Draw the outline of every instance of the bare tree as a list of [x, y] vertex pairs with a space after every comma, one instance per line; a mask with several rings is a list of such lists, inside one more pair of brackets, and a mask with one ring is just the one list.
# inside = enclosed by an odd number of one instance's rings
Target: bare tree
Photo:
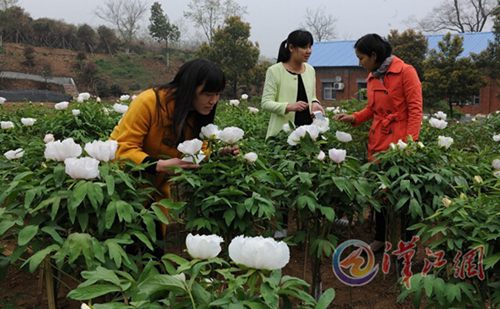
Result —
[[320, 6], [314, 10], [307, 8], [305, 16], [305, 23], [304, 27], [312, 33], [316, 41], [323, 41], [335, 38], [335, 27], [336, 19], [330, 14], [326, 14], [327, 10], [324, 6]]
[[0, 10], [5, 10], [9, 8], [10, 7], [17, 5], [18, 1], [19, 0], [0, 0]]
[[488, 20], [492, 15], [496, 7], [497, 0], [445, 0], [442, 4], [437, 7], [426, 17], [418, 23], [418, 28], [425, 32], [436, 32], [445, 30], [454, 31], [461, 33], [466, 32], [481, 32]]
[[233, 0], [192, 0], [188, 5], [189, 11], [185, 11], [184, 16], [192, 21], [196, 25], [202, 28], [203, 32], [207, 38], [208, 42], [212, 43], [214, 33], [217, 28], [221, 27], [227, 17], [234, 16], [240, 16], [246, 14], [246, 7], [240, 5]]
[[95, 13], [101, 19], [108, 22], [114, 26], [120, 35], [126, 46], [128, 46], [135, 36], [140, 26], [140, 22], [148, 9], [148, 4], [140, 0], [106, 0], [103, 7], [98, 7]]

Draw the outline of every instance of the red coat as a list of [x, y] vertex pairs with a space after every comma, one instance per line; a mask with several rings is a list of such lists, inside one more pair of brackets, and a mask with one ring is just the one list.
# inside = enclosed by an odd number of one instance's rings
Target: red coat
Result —
[[405, 63], [399, 58], [395, 56], [389, 67], [384, 77], [383, 82], [370, 73], [367, 82], [367, 93], [368, 101], [367, 105], [364, 109], [353, 114], [355, 119], [354, 125], [373, 119], [369, 134], [368, 149], [368, 159], [373, 160], [374, 153], [386, 150], [389, 148], [390, 143], [397, 143], [399, 139], [406, 141], [407, 136], [411, 135], [414, 141], [418, 140], [422, 119], [422, 92], [421, 83], [415, 70], [412, 66]]

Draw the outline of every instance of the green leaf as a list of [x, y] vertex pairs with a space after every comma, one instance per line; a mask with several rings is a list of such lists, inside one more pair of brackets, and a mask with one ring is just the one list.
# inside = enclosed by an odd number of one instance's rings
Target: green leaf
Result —
[[62, 245], [64, 242], [63, 238], [61, 237], [54, 226], [45, 226], [40, 230], [48, 234], [60, 245]]
[[458, 285], [454, 284], [447, 284], [446, 287], [446, 297], [448, 301], [449, 302], [453, 302], [454, 299], [457, 299], [459, 302], [461, 299], [461, 293], [460, 288]]
[[278, 306], [279, 300], [279, 296], [269, 284], [269, 283], [266, 282], [261, 284], [261, 287], [260, 292], [266, 304], [271, 308], [277, 308]]
[[105, 226], [108, 230], [113, 224], [115, 219], [116, 211], [116, 203], [113, 201], [111, 201], [108, 205], [105, 212]]
[[110, 284], [96, 284], [91, 286], [79, 287], [76, 289], [69, 292], [67, 296], [68, 297], [75, 300], [89, 300], [114, 292], [120, 292], [120, 287]]
[[162, 206], [158, 206], [154, 204], [153, 203], [152, 208], [153, 210], [156, 215], [157, 219], [163, 223], [165, 224], [169, 224], [170, 222], [166, 216], [161, 209], [161, 208], [166, 209]]
[[115, 206], [117, 211], [118, 217], [120, 222], [124, 221], [130, 223], [132, 220], [132, 215], [135, 214], [135, 213], [132, 206], [128, 203], [124, 201], [120, 200], [119, 201], [115, 201]]
[[334, 208], [321, 206], [320, 208], [320, 212], [324, 215], [329, 222], [333, 222], [333, 221], [335, 217], [335, 213], [333, 209]]
[[115, 181], [114, 177], [110, 175], [106, 175], [104, 178], [106, 183], [107, 191], [109, 196], [112, 196], [115, 190]]
[[408, 200], [409, 200], [410, 196], [402, 196], [404, 197], [400, 197], [400, 199], [396, 205], [395, 208], [396, 212], [398, 210], [405, 205]]
[[39, 227], [38, 225], [30, 225], [25, 227], [19, 232], [18, 239], [18, 245], [21, 246], [28, 244], [35, 235], [37, 234]]
[[335, 291], [333, 288], [329, 288], [324, 292], [323, 293], [319, 299], [315, 307], [315, 309], [327, 309], [335, 297]]
[[11, 220], [5, 220], [0, 222], [0, 236], [4, 234], [7, 231], [13, 226], [15, 225], [15, 221]]
[[102, 189], [98, 184], [94, 183], [89, 183], [87, 187], [88, 187], [89, 191], [87, 194], [88, 199], [90, 200], [91, 204], [96, 211], [98, 210], [104, 199], [104, 195]]
[[145, 234], [139, 231], [133, 231], [132, 234], [134, 235], [152, 251], [154, 250], [152, 244]]
[[224, 213], [223, 217], [224, 217], [227, 226], [229, 226], [231, 224], [234, 219], [236, 215], [234, 209], [227, 209]]
[[36, 270], [41, 262], [45, 259], [47, 255], [54, 251], [59, 250], [60, 246], [56, 244], [53, 244], [37, 252], [33, 255], [27, 260], [23, 263], [22, 268], [25, 264], [29, 263], [29, 271], [32, 273]]

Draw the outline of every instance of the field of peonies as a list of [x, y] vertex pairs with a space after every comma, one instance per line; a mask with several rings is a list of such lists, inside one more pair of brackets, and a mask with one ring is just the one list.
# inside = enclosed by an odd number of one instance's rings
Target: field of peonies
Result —
[[[469, 122], [458, 122], [440, 111], [424, 117], [420, 141], [400, 141], [378, 157], [376, 165], [365, 161], [368, 124], [355, 128], [340, 122], [315, 120], [312, 125], [295, 128], [290, 124], [277, 136], [264, 141], [269, 115], [258, 110], [258, 98], [243, 98], [219, 103], [216, 122], [203, 128], [199, 138], [178, 145], [186, 160], [200, 163], [200, 168], [194, 171], [181, 171], [171, 178], [176, 198], [151, 201], [156, 195], [144, 166], [114, 160], [117, 143], [107, 138], [134, 97], [122, 96], [118, 103], [106, 103], [82, 93], [75, 102], [62, 102], [52, 106], [36, 103], [0, 103], [0, 231], [1, 243], [0, 267], [25, 268], [34, 273], [43, 269], [50, 309], [52, 288], [50, 279], [60, 273], [68, 274], [81, 283], [66, 296], [83, 304], [83, 308], [325, 308], [335, 304], [335, 289], [323, 283], [322, 265], [329, 264], [337, 244], [358, 235], [346, 235], [344, 226], [337, 224], [341, 218], [355, 225], [363, 224], [368, 208], [386, 212], [390, 226], [400, 226], [401, 213], [410, 221], [409, 230], [418, 235], [425, 254], [441, 251], [448, 257], [480, 247], [484, 252], [480, 264], [484, 276], [456, 276], [456, 264], [449, 258], [447, 265], [431, 269], [425, 277], [415, 270], [408, 287], [400, 277], [401, 294], [393, 301], [440, 308], [462, 307], [493, 308], [500, 305], [500, 113], [475, 117]], [[164, 244], [157, 234], [157, 225], [175, 223], [183, 226], [187, 254], [159, 253]], [[282, 270], [291, 260], [290, 245], [305, 252], [310, 280], [283, 275]], [[336, 112], [358, 110], [365, 102], [346, 101], [327, 111], [329, 120]], [[242, 153], [235, 157], [218, 155], [218, 150], [228, 145], [238, 145]], [[273, 239], [274, 232], [285, 229], [283, 218], [289, 216], [288, 236], [281, 241]], [[395, 249], [401, 236], [394, 227], [387, 236]], [[210, 153], [201, 152], [203, 141], [208, 142]]]

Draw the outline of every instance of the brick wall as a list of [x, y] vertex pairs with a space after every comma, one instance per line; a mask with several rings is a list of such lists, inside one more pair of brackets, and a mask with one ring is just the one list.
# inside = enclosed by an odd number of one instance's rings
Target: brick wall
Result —
[[486, 86], [480, 90], [480, 100], [478, 105], [471, 105], [457, 108], [463, 113], [473, 115], [477, 114], [484, 114], [493, 113], [496, 111], [500, 110], [500, 97], [499, 99], [500, 92], [500, 88], [499, 83], [488, 77]]

